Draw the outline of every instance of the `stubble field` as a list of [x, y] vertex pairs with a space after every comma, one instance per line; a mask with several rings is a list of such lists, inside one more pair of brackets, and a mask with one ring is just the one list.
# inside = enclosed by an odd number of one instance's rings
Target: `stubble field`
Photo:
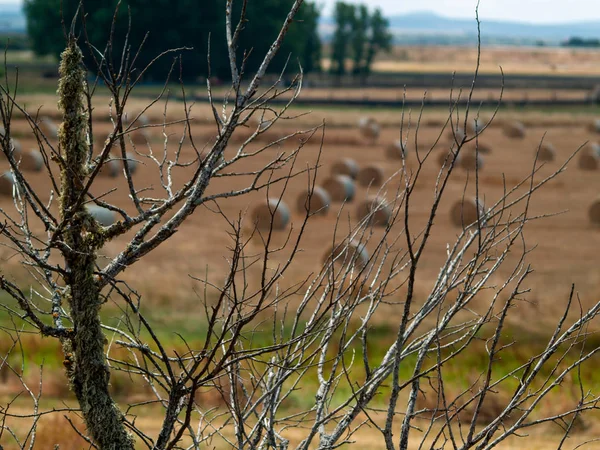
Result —
[[[598, 196], [598, 171], [579, 169], [577, 155], [567, 166], [566, 171], [534, 195], [531, 215], [553, 215], [531, 222], [526, 229], [527, 246], [536, 247], [527, 260], [536, 271], [529, 280], [533, 291], [519, 316], [527, 324], [530, 317], [536, 317], [537, 326], [544, 327], [539, 314], [540, 307], [545, 316], [560, 309], [573, 282], [584, 303], [594, 302], [600, 289], [600, 275], [596, 269], [597, 249], [600, 244], [600, 231], [588, 218], [589, 207]], [[228, 249], [231, 243], [227, 221], [213, 208], [201, 207], [173, 238], [127, 271], [126, 278], [145, 294], [148, 302], [187, 298], [188, 307], [194, 308], [194, 300], [188, 298], [195, 283], [188, 275], [203, 276], [206, 272], [217, 281], [227, 268]], [[557, 152], [555, 161], [545, 163], [534, 178], [538, 181], [559, 168], [582, 144], [593, 142], [596, 137], [588, 128], [591, 118], [564, 117], [540, 118], [524, 115], [527, 131], [525, 139], [508, 138], [502, 131], [502, 123], [515, 118], [515, 113], [502, 111], [480, 138], [480, 144], [491, 147], [491, 154], [482, 156], [484, 164], [479, 173], [480, 195], [485, 204], [492, 205], [500, 199], [505, 188], [510, 188], [529, 176], [533, 169], [536, 150], [542, 140], [553, 144]], [[272, 128], [255, 148], [299, 129], [308, 129], [325, 119], [326, 123], [301, 150], [295, 163], [296, 171], [315, 164], [320, 152], [317, 186], [329, 177], [332, 165], [343, 158], [352, 158], [361, 167], [372, 165], [381, 168], [387, 183], [378, 194], [392, 202], [403, 181], [400, 176], [401, 161], [386, 158], [386, 148], [400, 137], [401, 112], [373, 113], [384, 124], [380, 138], [374, 143], [362, 137], [356, 124], [357, 113], [317, 111], [296, 121], [282, 121]], [[357, 225], [356, 205], [381, 188], [357, 186], [355, 199], [345, 204], [333, 203], [327, 216], [314, 216], [309, 221], [289, 281], [293, 282], [304, 278], [321, 267], [325, 249], [333, 244], [336, 223], [344, 227]], [[438, 157], [449, 150], [448, 128], [443, 132], [444, 112], [434, 111], [424, 113], [418, 133], [418, 145], [423, 156], [441, 136], [423, 165], [422, 174], [409, 209], [409, 225], [414, 230], [420, 230], [426, 222], [433, 200], [433, 191], [440, 169]], [[420, 268], [423, 280], [434, 281], [445, 258], [446, 245], [454, 242], [460, 230], [451, 223], [449, 213], [451, 206], [463, 196], [475, 196], [475, 174], [458, 168], [452, 177], [436, 218], [428, 255]], [[172, 157], [181, 137], [181, 127], [172, 126], [165, 129], [151, 128], [150, 146], [138, 145], [136, 158], [141, 163], [135, 177], [136, 188], [149, 187], [148, 196], [162, 195], [157, 165], [168, 137], [167, 152]], [[294, 177], [286, 186], [282, 198], [291, 210], [291, 222], [286, 231], [274, 233], [274, 238], [283, 242], [289, 234], [295, 236], [305, 214], [296, 208], [297, 198], [307, 187], [307, 175]], [[245, 230], [251, 228], [253, 207], [265, 200], [268, 193], [264, 191], [217, 201], [222, 213], [230, 220], [244, 214]], [[133, 212], [124, 177], [120, 172], [117, 177], [99, 177], [93, 192], [129, 212]], [[205, 109], [199, 107], [191, 129], [197, 149], [207, 149], [216, 134]], [[293, 152], [301, 139], [297, 137], [272, 147], [244, 163], [243, 171], [257, 170], [279, 154]], [[207, 194], [231, 191], [245, 187], [251, 179], [247, 176], [227, 177], [214, 180]], [[413, 111], [412, 126], [405, 116], [404, 137], [409, 142], [408, 171], [416, 169], [416, 158], [413, 151], [416, 119]], [[36, 144], [25, 123], [15, 121], [12, 133], [24, 149], [35, 148]], [[49, 199], [51, 185], [45, 173], [27, 172], [28, 180]], [[112, 258], [125, 248], [126, 239], [119, 239], [108, 243], [104, 251], [107, 258]], [[96, 141], [100, 143], [111, 128], [107, 121], [98, 121], [95, 127]], [[174, 185], [180, 187], [191, 173], [192, 168], [183, 168], [173, 173]], [[187, 137], [182, 144], [182, 161], [193, 161], [196, 156]], [[5, 195], [0, 198], [0, 205], [7, 210], [13, 208], [12, 199]], [[280, 183], [270, 189], [268, 196], [277, 197], [285, 187]], [[232, 156], [239, 145], [239, 140], [228, 148], [226, 156]], [[288, 254], [284, 251], [275, 256], [274, 264], [285, 260]], [[5, 263], [11, 265], [10, 251], [4, 250]], [[261, 248], [259, 238], [253, 240], [257, 253]], [[400, 222], [392, 234], [403, 234]], [[5, 161], [0, 163], [2, 171], [9, 169]], [[161, 117], [150, 115], [157, 124]], [[329, 117], [336, 121], [329, 125]]]
[[[312, 217], [308, 222], [294, 264], [281, 283], [290, 286], [319, 271], [325, 254], [339, 235], [358, 223], [356, 208], [361, 201], [376, 193], [392, 202], [405, 183], [401, 175], [402, 161], [385, 156], [387, 147], [402, 136], [408, 143], [409, 152], [406, 161], [409, 174], [417, 168], [414, 144], [418, 111], [406, 111], [394, 110], [315, 110], [294, 120], [280, 121], [250, 149], [257, 149], [297, 130], [319, 127], [307, 144], [305, 134], [273, 146], [241, 166], [246, 173], [259, 169], [279, 155], [288, 154], [303, 145], [295, 164], [296, 171], [318, 163], [317, 186], [329, 177], [332, 166], [342, 158], [352, 158], [361, 167], [378, 166], [387, 182], [383, 188], [356, 186], [356, 199], [345, 204], [333, 203], [327, 215]], [[201, 340], [204, 317], [203, 284], [193, 279], [207, 277], [213, 283], [220, 284], [227, 272], [232, 241], [229, 221], [242, 216], [245, 237], [250, 238], [252, 209], [268, 197], [281, 197], [291, 210], [291, 223], [285, 230], [274, 234], [274, 244], [282, 244], [296, 236], [305, 214], [296, 208], [297, 198], [309, 183], [307, 174], [300, 174], [285, 185], [277, 184], [269, 190], [223, 200], [199, 209], [166, 244], [156, 249], [125, 272], [124, 279], [142, 295], [144, 307], [163, 333], [171, 335], [174, 329], [188, 337]], [[531, 221], [524, 233], [527, 248], [535, 248], [526, 259], [535, 271], [526, 283], [531, 292], [517, 306], [510, 320], [511, 327], [526, 335], [546, 336], [564, 307], [573, 283], [583, 307], [596, 303], [600, 290], [600, 274], [597, 269], [600, 231], [588, 218], [589, 207], [599, 194], [599, 171], [579, 169], [577, 156], [567, 165], [566, 171], [533, 195], [530, 216], [549, 216]], [[490, 146], [491, 154], [482, 155], [484, 164], [479, 173], [479, 195], [488, 206], [498, 201], [506, 190], [531, 175], [539, 142], [551, 142], [556, 150], [556, 159], [543, 165], [535, 175], [535, 180], [540, 180], [554, 172], [583, 145], [589, 143], [580, 152], [588, 151], [598, 135], [589, 129], [594, 110], [549, 114], [534, 111], [522, 112], [503, 109], [480, 138], [481, 145]], [[409, 209], [409, 226], [418, 233], [427, 221], [440, 168], [438, 158], [450, 148], [445, 110], [424, 110], [418, 130], [419, 155], [432, 151], [425, 163]], [[159, 167], [164, 149], [172, 160], [181, 141], [181, 161], [193, 162], [197, 156], [188, 136], [182, 137], [182, 125], [163, 126], [163, 105], [158, 105], [147, 113], [151, 123], [149, 144], [129, 148], [140, 163], [134, 178], [137, 188], [146, 187], [148, 197], [163, 195]], [[449, 212], [455, 201], [475, 195], [475, 173], [457, 168], [452, 177], [436, 218], [430, 245], [419, 269], [418, 297], [426, 296], [445, 259], [447, 245], [453, 243], [461, 230], [451, 222]], [[129, 212], [134, 212], [123, 174], [113, 177], [99, 177], [92, 192]], [[192, 112], [192, 139], [198, 151], [209, 149], [217, 130], [206, 105], [197, 105]], [[393, 330], [402, 315], [399, 306], [404, 291], [400, 289], [380, 313], [376, 323]], [[94, 130], [96, 143], [101, 143], [112, 128], [108, 120], [108, 99], [98, 99]], [[207, 194], [231, 191], [245, 187], [251, 179], [247, 176], [214, 179]], [[2, 269], [23, 283], [26, 276], [13, 251], [4, 247], [2, 251]], [[35, 149], [37, 145], [26, 123], [17, 117], [11, 132], [24, 149]], [[374, 142], [364, 138], [358, 129], [358, 119], [371, 116], [382, 126], [380, 137]], [[46, 201], [51, 198], [51, 184], [44, 172], [26, 172], [27, 178]], [[53, 96], [25, 97], [30, 112], [43, 104], [42, 115], [56, 116]], [[98, 263], [102, 266], [126, 247], [130, 235], [107, 243], [103, 251], [105, 258]], [[506, 137], [502, 125], [519, 119], [526, 125], [526, 136], [522, 139]], [[494, 277], [498, 284], [511, 272], [520, 255], [515, 255]], [[189, 167], [177, 169], [173, 182], [175, 187], [181, 186], [194, 170]], [[554, 428], [544, 428], [536, 438], [540, 448], [548, 448]], [[232, 157], [249, 130], [241, 130], [228, 149], [225, 157]], [[180, 119], [182, 105], [171, 101], [167, 114], [168, 120]], [[287, 261], [290, 246], [273, 255], [272, 267]], [[159, 426], [153, 413], [142, 419], [143, 426], [150, 431]], [[358, 443], [373, 444], [372, 430], [366, 430], [357, 435]], [[248, 246], [248, 252], [262, 252], [261, 238], [254, 236]], [[403, 220], [392, 231], [401, 248], [404, 234]], [[0, 207], [8, 211], [14, 210], [12, 199], [4, 194], [0, 199]], [[593, 427], [576, 436], [578, 442], [593, 436]], [[14, 394], [15, 385], [2, 385], [2, 395], [7, 396]], [[250, 282], [256, 282], [261, 273], [251, 267], [248, 272]], [[524, 448], [518, 441], [505, 443], [505, 449]], [[493, 112], [485, 109], [480, 115], [487, 121]], [[55, 384], [64, 383], [58, 366]], [[372, 242], [384, 231], [375, 227]], [[136, 101], [131, 110], [140, 110], [144, 103]], [[489, 298], [484, 293], [478, 301], [484, 306]], [[9, 166], [0, 160], [0, 169], [3, 173]], [[59, 388], [57, 397], [67, 394]]]

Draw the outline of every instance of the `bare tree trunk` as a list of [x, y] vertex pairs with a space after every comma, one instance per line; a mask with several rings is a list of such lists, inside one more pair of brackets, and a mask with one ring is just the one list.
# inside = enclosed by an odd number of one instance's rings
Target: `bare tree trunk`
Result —
[[61, 159], [61, 188], [60, 205], [63, 242], [67, 245], [61, 247], [67, 270], [65, 279], [67, 290], [66, 296], [71, 308], [74, 328], [72, 339], [62, 341], [65, 352], [65, 363], [72, 387], [79, 402], [89, 433], [100, 449], [122, 450], [133, 449], [133, 439], [125, 429], [123, 416], [114, 403], [109, 393], [109, 371], [104, 353], [104, 340], [99, 313], [101, 302], [98, 287], [94, 278], [97, 250], [104, 242], [102, 230], [86, 210], [84, 204], [87, 169], [86, 162], [88, 147], [86, 138], [87, 126], [87, 115], [84, 103], [85, 73], [81, 66], [82, 54], [74, 38], [70, 37], [67, 48], [63, 53], [60, 67], [59, 106], [63, 113], [63, 122], [59, 130], [59, 143]]

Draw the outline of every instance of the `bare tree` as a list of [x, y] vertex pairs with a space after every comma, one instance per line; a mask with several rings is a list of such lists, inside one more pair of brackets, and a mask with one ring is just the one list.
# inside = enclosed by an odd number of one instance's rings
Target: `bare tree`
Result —
[[[45, 415], [77, 411], [86, 426], [78, 432], [95, 449], [200, 449], [218, 442], [235, 448], [330, 449], [352, 442], [353, 436], [364, 424], [378, 430], [387, 449], [407, 449], [410, 442], [420, 442], [419, 448], [488, 449], [528, 428], [549, 421], [562, 422], [567, 437], [582, 412], [596, 408], [598, 398], [581, 387], [578, 403], [572, 409], [544, 416], [539, 403], [598, 351], [583, 346], [588, 326], [600, 311], [599, 303], [569, 322], [574, 293], [544, 350], [505, 375], [493, 370], [506, 345], [501, 338], [511, 307], [527, 293], [523, 285], [530, 271], [523, 231], [529, 222], [543, 218], [530, 214], [532, 195], [564, 170], [569, 160], [549, 176], [540, 177], [538, 160], [533, 161], [530, 175], [490, 204], [477, 209], [477, 219], [467, 224], [449, 247], [437, 279], [423, 299], [414, 292], [421, 275], [420, 267], [447, 187], [466, 144], [477, 143], [481, 132], [467, 136], [456, 133], [432, 191], [430, 212], [425, 224], [415, 223], [411, 214], [415, 189], [444, 132], [428, 151], [405, 155], [400, 169], [377, 194], [393, 199], [374, 203], [368, 215], [355, 226], [346, 226], [344, 208], [340, 211], [331, 255], [318, 273], [289, 287], [281, 282], [299, 252], [306, 225], [314, 213], [309, 210], [282, 246], [275, 243], [273, 226], [255, 226], [249, 236], [244, 230], [245, 219], [228, 217], [220, 209], [219, 200], [280, 188], [270, 212], [275, 215], [291, 178], [307, 176], [310, 204], [320, 163], [298, 169], [297, 158], [307, 141], [321, 137], [321, 127], [288, 133], [277, 139], [270, 139], [269, 130], [280, 121], [293, 119], [288, 110], [302, 90], [302, 72], [287, 88], [260, 85], [303, 0], [296, 0], [256, 74], [244, 81], [244, 61], [238, 61], [239, 38], [248, 4], [244, 1], [239, 24], [232, 23], [233, 1], [228, 0], [225, 13], [232, 84], [223, 106], [214, 104], [210, 81], [207, 86], [217, 133], [207, 152], [196, 146], [192, 132], [191, 107], [184, 101], [183, 132], [173, 151], [166, 146], [135, 153], [157, 169], [163, 196], [147, 196], [148, 187], [137, 186], [128, 152], [132, 134], [147, 127], [166, 128], [176, 123], [140, 124], [140, 116], [126, 118], [127, 103], [145, 71], [134, 72], [136, 54], [127, 43], [121, 57], [112, 56], [112, 42], [102, 53], [92, 48], [96, 77], [110, 90], [113, 130], [100, 149], [94, 148], [93, 125], [95, 84], [88, 85], [78, 40], [71, 30], [60, 64], [59, 106], [62, 116], [57, 146], [41, 132], [38, 119], [17, 103], [14, 90], [3, 85], [0, 106], [4, 128], [1, 143], [14, 180], [14, 211], [3, 210], [2, 244], [13, 249], [28, 270], [34, 287], [29, 292], [4, 273], [0, 278], [0, 287], [15, 301], [1, 305], [14, 319], [15, 327], [2, 330], [13, 344], [0, 364], [21, 381], [34, 406], [26, 415], [4, 406], [0, 436], [10, 436], [19, 448], [34, 448], [38, 420]], [[194, 279], [219, 293], [214, 299], [203, 297], [206, 325], [203, 347], [177, 353], [163, 342], [143, 312], [143, 299], [122, 277], [123, 272], [167, 241], [201, 206], [213, 209], [228, 221], [232, 243], [228, 271], [221, 286], [199, 276]], [[31, 331], [61, 341], [66, 372], [79, 407], [45, 411], [40, 408], [41, 391], [30, 388], [9, 356], [27, 349], [21, 334]], [[11, 120], [15, 111], [27, 118], [41, 150], [54, 193], [47, 203], [31, 185], [11, 140]], [[451, 392], [444, 381], [446, 367], [482, 339], [487, 340], [487, 367], [464, 392]], [[128, 210], [113, 205], [94, 189], [98, 175], [115, 153], [121, 162], [131, 204]], [[111, 372], [123, 371], [149, 387], [155, 399], [120, 410], [109, 390]], [[379, 311], [391, 304], [402, 310], [401, 322], [393, 324], [395, 340], [374, 359], [371, 326]], [[461, 94], [451, 100], [446, 129], [465, 128], [474, 115], [470, 89], [466, 109], [459, 108]], [[136, 423], [137, 412], [152, 403], [160, 405], [162, 425], [151, 435]], [[280, 152], [259, 169], [248, 169], [248, 161], [284, 142], [296, 142], [292, 152]], [[128, 235], [128, 242], [117, 256], [104, 265], [98, 258], [107, 242]], [[306, 394], [310, 406], [290, 408], [290, 397], [310, 379], [316, 380], [316, 390]], [[243, 188], [209, 193], [210, 182], [227, 176], [248, 181]], [[486, 406], [499, 388], [516, 381], [517, 387], [490, 417]], [[99, 315], [108, 302], [118, 306], [123, 314], [118, 326], [105, 324]], [[221, 394], [226, 408], [209, 408], [196, 395], [207, 388]], [[90, 204], [118, 214], [119, 220], [103, 226], [92, 213]], [[5, 420], [16, 417], [30, 420], [29, 432], [21, 437]], [[372, 233], [375, 217], [384, 209], [387, 217], [383, 235]], [[402, 138], [418, 138], [420, 116], [413, 131], [403, 114]], [[483, 309], [472, 306], [476, 298], [488, 290], [494, 293]], [[286, 252], [285, 263], [272, 267], [272, 254]], [[195, 157], [190, 162], [183, 154], [184, 141], [193, 147]], [[259, 282], [251, 284], [246, 277], [252, 268], [260, 273]], [[509, 274], [499, 285], [493, 277], [508, 266]], [[302, 438], [291, 444], [288, 430], [301, 430]], [[225, 157], [225, 150], [239, 135], [233, 156]], [[252, 337], [267, 330], [268, 337], [257, 346]], [[262, 242], [260, 251], [250, 249], [250, 240]], [[273, 100], [286, 97], [288, 102], [276, 109]], [[480, 204], [478, 169], [473, 181]], [[365, 245], [372, 249], [368, 258], [360, 251]], [[149, 106], [162, 100], [167, 88]], [[192, 173], [182, 182], [179, 173]]]

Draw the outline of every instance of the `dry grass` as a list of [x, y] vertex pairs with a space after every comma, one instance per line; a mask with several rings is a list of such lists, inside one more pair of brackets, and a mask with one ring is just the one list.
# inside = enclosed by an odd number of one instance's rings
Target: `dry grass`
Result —
[[[88, 449], [89, 446], [78, 434], [61, 414], [53, 414], [42, 419], [37, 434], [35, 448], [52, 450], [56, 444], [60, 444], [60, 450], [77, 450]], [[506, 440], [496, 447], [500, 450], [544, 450], [556, 447], [561, 438], [561, 428], [555, 424], [549, 424], [536, 430], [530, 430], [527, 436], [515, 437]], [[384, 450], [385, 446], [382, 438], [378, 431], [373, 428], [364, 426], [353, 437], [354, 444], [351, 448], [362, 448], [372, 450]], [[161, 422], [160, 416], [155, 408], [150, 407], [136, 417], [136, 423], [142, 430], [152, 436], [158, 432]], [[597, 429], [590, 427], [581, 427], [568, 440], [569, 448], [575, 448], [577, 445], [597, 437]], [[290, 447], [295, 447], [305, 436], [305, 430], [294, 428], [287, 428], [282, 436], [290, 440]], [[409, 442], [409, 450], [416, 450], [419, 446], [422, 436], [421, 432], [413, 429], [413, 437]], [[212, 440], [210, 448], [217, 450], [223, 450], [232, 448], [221, 440]], [[71, 415], [70, 419], [78, 430], [84, 431], [85, 427], [77, 416]], [[2, 443], [4, 450], [17, 450], [18, 446], [11, 444], [7, 438]], [[383, 414], [371, 413], [370, 418], [383, 425], [384, 419]], [[233, 437], [233, 427], [227, 427], [222, 431], [226, 436]], [[414, 425], [426, 428], [426, 422], [416, 419]], [[425, 449], [432, 445], [432, 439], [426, 439]], [[367, 417], [360, 417], [356, 420], [363, 420]], [[398, 436], [399, 430], [395, 430], [395, 436]], [[456, 437], [461, 434], [457, 430]]]
[[[481, 63], [480, 72], [497, 74], [501, 65], [505, 74], [592, 75], [598, 75], [600, 71], [600, 63], [597, 58], [597, 49], [580, 49], [553, 47], [539, 48], [506, 46], [486, 46], [481, 53]], [[406, 71], [419, 73], [430, 72], [452, 73], [453, 71], [460, 72], [472, 72], [476, 62], [477, 54], [475, 46], [468, 47], [438, 46], [395, 46], [390, 54], [381, 53], [373, 66], [375, 71], [392, 72]]]
[[[534, 290], [533, 297], [540, 302], [549, 318], [559, 310], [572, 282], [576, 283], [584, 303], [594, 302], [600, 283], [600, 275], [587, 263], [596, 259], [596, 249], [600, 247], [600, 232], [589, 223], [588, 208], [598, 194], [592, 187], [597, 177], [593, 172], [579, 171], [576, 164], [572, 164], [567, 173], [551, 184], [534, 197], [532, 214], [570, 212], [532, 223], [526, 236], [530, 245], [539, 245], [529, 259], [536, 271], [530, 282]], [[165, 305], [177, 298], [185, 303], [188, 309], [178, 308], [172, 313], [185, 321], [200, 313], [200, 303], [192, 291], [199, 286], [185, 274], [203, 274], [208, 266], [209, 279], [217, 280], [226, 268], [226, 249], [230, 244], [225, 221], [205, 208], [201, 208], [166, 245], [158, 248], [142, 261], [127, 271], [127, 279], [134, 282], [149, 302]], [[547, 116], [528, 114], [516, 115], [502, 112], [493, 126], [485, 132], [484, 139], [494, 150], [486, 159], [481, 174], [481, 194], [488, 204], [501, 197], [505, 184], [512, 186], [531, 172], [535, 152], [542, 138], [553, 143], [557, 153], [557, 161], [542, 169], [539, 177], [547, 174], [584, 142], [596, 138], [579, 118], [566, 114]], [[376, 144], [367, 144], [355, 127], [361, 111], [319, 112], [300, 119], [298, 126], [311, 126], [326, 119], [325, 146], [318, 183], [326, 179], [333, 164], [343, 156], [355, 159], [361, 167], [373, 164], [383, 166], [386, 180], [400, 168], [400, 161], [390, 161], [386, 156], [386, 147], [399, 137], [400, 110], [394, 114], [374, 111], [372, 115], [384, 126], [381, 137]], [[453, 240], [458, 230], [451, 225], [449, 212], [453, 202], [462, 196], [468, 179], [467, 195], [474, 195], [473, 177], [461, 170], [456, 173], [449, 186], [446, 201], [442, 203], [428, 256], [421, 267], [424, 292], [436, 276], [444, 255], [443, 248]], [[317, 269], [323, 247], [330, 247], [339, 204], [325, 217], [316, 217], [309, 223], [297, 263], [286, 278], [292, 282]], [[439, 168], [436, 159], [447, 147], [444, 139], [426, 163], [413, 205], [411, 226], [422, 226], [431, 205], [431, 193]], [[419, 135], [419, 150], [421, 154], [434, 142], [442, 131], [443, 113], [436, 111], [425, 115]], [[96, 194], [117, 188], [107, 199], [131, 212], [131, 205], [127, 199], [125, 180], [117, 179], [97, 179]], [[232, 218], [265, 199], [264, 192], [220, 202], [222, 210]], [[215, 128], [202, 124], [208, 111], [201, 105], [193, 115], [201, 120], [193, 127], [196, 145], [210, 144]], [[143, 162], [135, 176], [137, 184], [158, 186], [156, 167], [142, 156], [138, 156]], [[516, 118], [526, 124], [528, 132], [524, 139], [514, 140], [505, 136], [500, 125]], [[284, 196], [286, 203], [294, 205], [298, 196], [306, 187], [306, 179], [302, 177], [291, 181]], [[247, 163], [247, 171], [259, 167], [278, 152], [291, 150], [293, 143], [274, 148], [256, 161]], [[306, 147], [298, 164], [302, 166], [315, 161], [320, 142], [316, 139]], [[244, 186], [246, 180], [220, 179], [211, 184], [210, 192]], [[44, 174], [32, 174], [28, 175], [34, 187], [46, 194], [49, 188]], [[107, 243], [104, 252], [108, 257], [115, 256], [123, 247], [126, 241], [120, 239]], [[292, 123], [283, 122], [268, 133], [274, 138], [292, 130]], [[358, 187], [355, 202], [359, 202], [376, 192], [375, 188]], [[162, 147], [161, 130], [151, 130], [152, 144], [156, 150]], [[391, 200], [399, 184], [396, 179], [381, 193]], [[354, 206], [350, 203], [342, 213], [342, 217], [350, 216], [351, 222], [355, 221]], [[175, 148], [179, 127], [172, 127], [171, 149]], [[108, 133], [108, 123], [97, 123], [96, 133]], [[34, 146], [32, 139], [23, 137], [22, 142], [25, 149]], [[190, 160], [194, 157], [189, 145], [185, 144], [184, 153]], [[0, 206], [11, 208], [11, 200], [1, 197]], [[414, 138], [414, 119], [409, 132], [409, 145]], [[25, 130], [23, 124], [15, 121], [15, 130]], [[415, 156], [413, 151], [409, 156], [409, 162], [414, 168]], [[282, 251], [275, 260], [284, 260], [288, 254]], [[300, 219], [300, 214], [292, 212], [292, 223]], [[270, 196], [277, 196], [281, 187], [272, 189]], [[386, 320], [393, 320], [397, 312], [391, 311]], [[0, 170], [6, 170], [6, 162], [0, 162]], [[148, 150], [141, 147], [137, 151], [143, 155]], [[285, 235], [274, 237], [284, 242]], [[543, 320], [535, 322], [543, 328]], [[527, 321], [527, 314], [518, 316]], [[149, 114], [155, 120], [161, 116]], [[188, 173], [183, 170], [180, 180]], [[177, 117], [174, 109], [170, 116]]]

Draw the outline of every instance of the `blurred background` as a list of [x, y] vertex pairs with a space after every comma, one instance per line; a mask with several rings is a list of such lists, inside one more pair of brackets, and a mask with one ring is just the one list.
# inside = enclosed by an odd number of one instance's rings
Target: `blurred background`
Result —
[[[472, 136], [482, 125], [491, 124], [480, 137], [481, 154], [460, 164], [442, 203], [427, 258], [422, 261], [418, 294], [425, 299], [438, 275], [447, 247], [462, 229], [452, 215], [452, 207], [465, 196], [475, 196], [474, 167], [479, 169], [480, 196], [491, 205], [509, 188], [530, 175], [539, 151], [540, 177], [559, 169], [575, 151], [580, 150], [562, 175], [533, 197], [532, 214], [551, 216], [531, 223], [525, 234], [528, 248], [536, 248], [527, 258], [535, 270], [527, 282], [531, 292], [510, 320], [510, 336], [518, 336], [525, 347], [516, 346], [511, 356], [518, 364], [546, 343], [552, 325], [562, 312], [574, 282], [583, 307], [593, 305], [600, 297], [600, 107], [600, 2], [589, 0], [482, 0], [479, 10], [479, 32], [475, 0], [351, 1], [321, 0], [304, 4], [265, 80], [280, 89], [292, 85], [300, 68], [304, 73], [303, 88], [292, 109], [300, 118], [280, 121], [265, 134], [271, 139], [327, 123], [318, 184], [324, 190], [329, 210], [308, 226], [296, 267], [285, 281], [291, 285], [319, 270], [342, 208], [351, 223], [359, 222], [361, 204], [400, 169], [403, 151], [413, 168], [418, 152], [437, 151], [424, 167], [411, 212], [414, 227], [422, 226], [432, 205], [432, 194], [441, 166], [455, 137], [447, 123], [450, 104], [464, 107], [477, 68], [478, 74], [471, 101], [471, 119], [463, 131]], [[210, 81], [215, 101], [223, 101], [230, 88], [231, 78], [225, 43], [224, 0], [127, 0], [118, 9], [111, 60], [119, 63], [126, 38], [137, 56], [134, 64], [142, 78], [129, 104], [133, 115], [166, 89], [170, 102], [162, 100], [143, 113], [148, 125], [183, 119], [183, 100], [194, 102], [192, 135], [199, 146], [209, 147], [217, 133], [205, 88]], [[224, 219], [196, 215], [167, 243], [124, 275], [143, 296], [149, 316], [166, 336], [174, 327], [192, 343], [202, 340], [200, 319], [205, 311], [197, 295], [198, 283], [186, 275], [206, 274], [217, 282], [222, 281], [230, 237]], [[69, 27], [78, 5], [78, 0], [3, 1], [0, 5], [0, 43], [6, 50], [0, 74], [10, 87], [18, 86], [18, 98], [28, 111], [39, 112], [51, 140], [60, 120], [56, 104], [59, 56], [64, 47], [64, 26]], [[251, 0], [238, 54], [245, 59], [245, 80], [256, 71], [293, 2], [289, 0]], [[94, 84], [96, 61], [105, 50], [117, 1], [85, 1], [86, 24], [76, 27], [93, 44], [83, 49], [90, 82]], [[47, 395], [60, 399], [69, 398], [58, 345], [28, 336], [36, 345], [31, 361], [46, 364]], [[282, 197], [289, 207], [278, 239], [284, 243], [287, 231], [302, 219], [306, 179], [292, 181]], [[149, 128], [133, 150], [143, 162], [150, 149], [177, 144], [182, 126]], [[94, 140], [102, 143], [111, 129], [109, 92], [99, 82], [96, 93]], [[98, 180], [99, 189], [111, 190], [108, 199], [124, 209], [130, 208], [126, 184], [117, 171]], [[264, 204], [264, 193], [224, 201], [219, 205], [230, 218]], [[36, 141], [26, 121], [16, 114], [10, 134], [24, 152], [35, 152]], [[377, 323], [382, 344], [392, 341], [400, 311], [392, 301]], [[455, 383], [464, 386], [472, 368], [485, 369], [486, 355], [483, 343], [469, 357], [469, 366], [452, 368]], [[113, 388], [123, 401], [142, 400], [150, 393], [115, 374]], [[29, 173], [33, 186], [47, 192], [50, 186], [33, 155]], [[142, 162], [135, 175], [140, 182], [157, 183], [156, 167]], [[320, 139], [313, 139], [304, 150], [302, 163], [314, 163], [320, 150]], [[17, 278], [27, 276], [5, 250], [0, 263]], [[126, 240], [117, 240], [106, 244], [106, 258], [117, 256]], [[13, 189], [0, 187], [0, 206], [10, 208]], [[600, 387], [597, 370], [581, 374], [593, 387]], [[0, 382], [0, 395], [12, 395], [19, 386]], [[140, 70], [161, 52], [179, 49], [162, 57], [143, 74]], [[388, 183], [384, 194], [391, 201], [400, 181]], [[547, 402], [546, 409], [574, 400], [568, 396]], [[510, 265], [498, 272], [499, 280], [513, 269]], [[264, 165], [273, 155], [265, 154], [255, 164]], [[593, 437], [595, 423], [587, 424], [586, 434]], [[217, 179], [213, 189], [231, 188]], [[274, 256], [274, 264], [285, 260], [285, 252]], [[195, 155], [186, 140], [183, 154]], [[349, 176], [351, 187], [339, 181], [339, 176]], [[0, 170], [7, 171], [7, 161], [0, 160]], [[280, 105], [289, 100], [289, 93], [278, 100]], [[207, 393], [206, 402], [220, 403]], [[39, 373], [31, 369], [28, 374], [33, 380]], [[415, 125], [420, 122], [417, 141]]]

